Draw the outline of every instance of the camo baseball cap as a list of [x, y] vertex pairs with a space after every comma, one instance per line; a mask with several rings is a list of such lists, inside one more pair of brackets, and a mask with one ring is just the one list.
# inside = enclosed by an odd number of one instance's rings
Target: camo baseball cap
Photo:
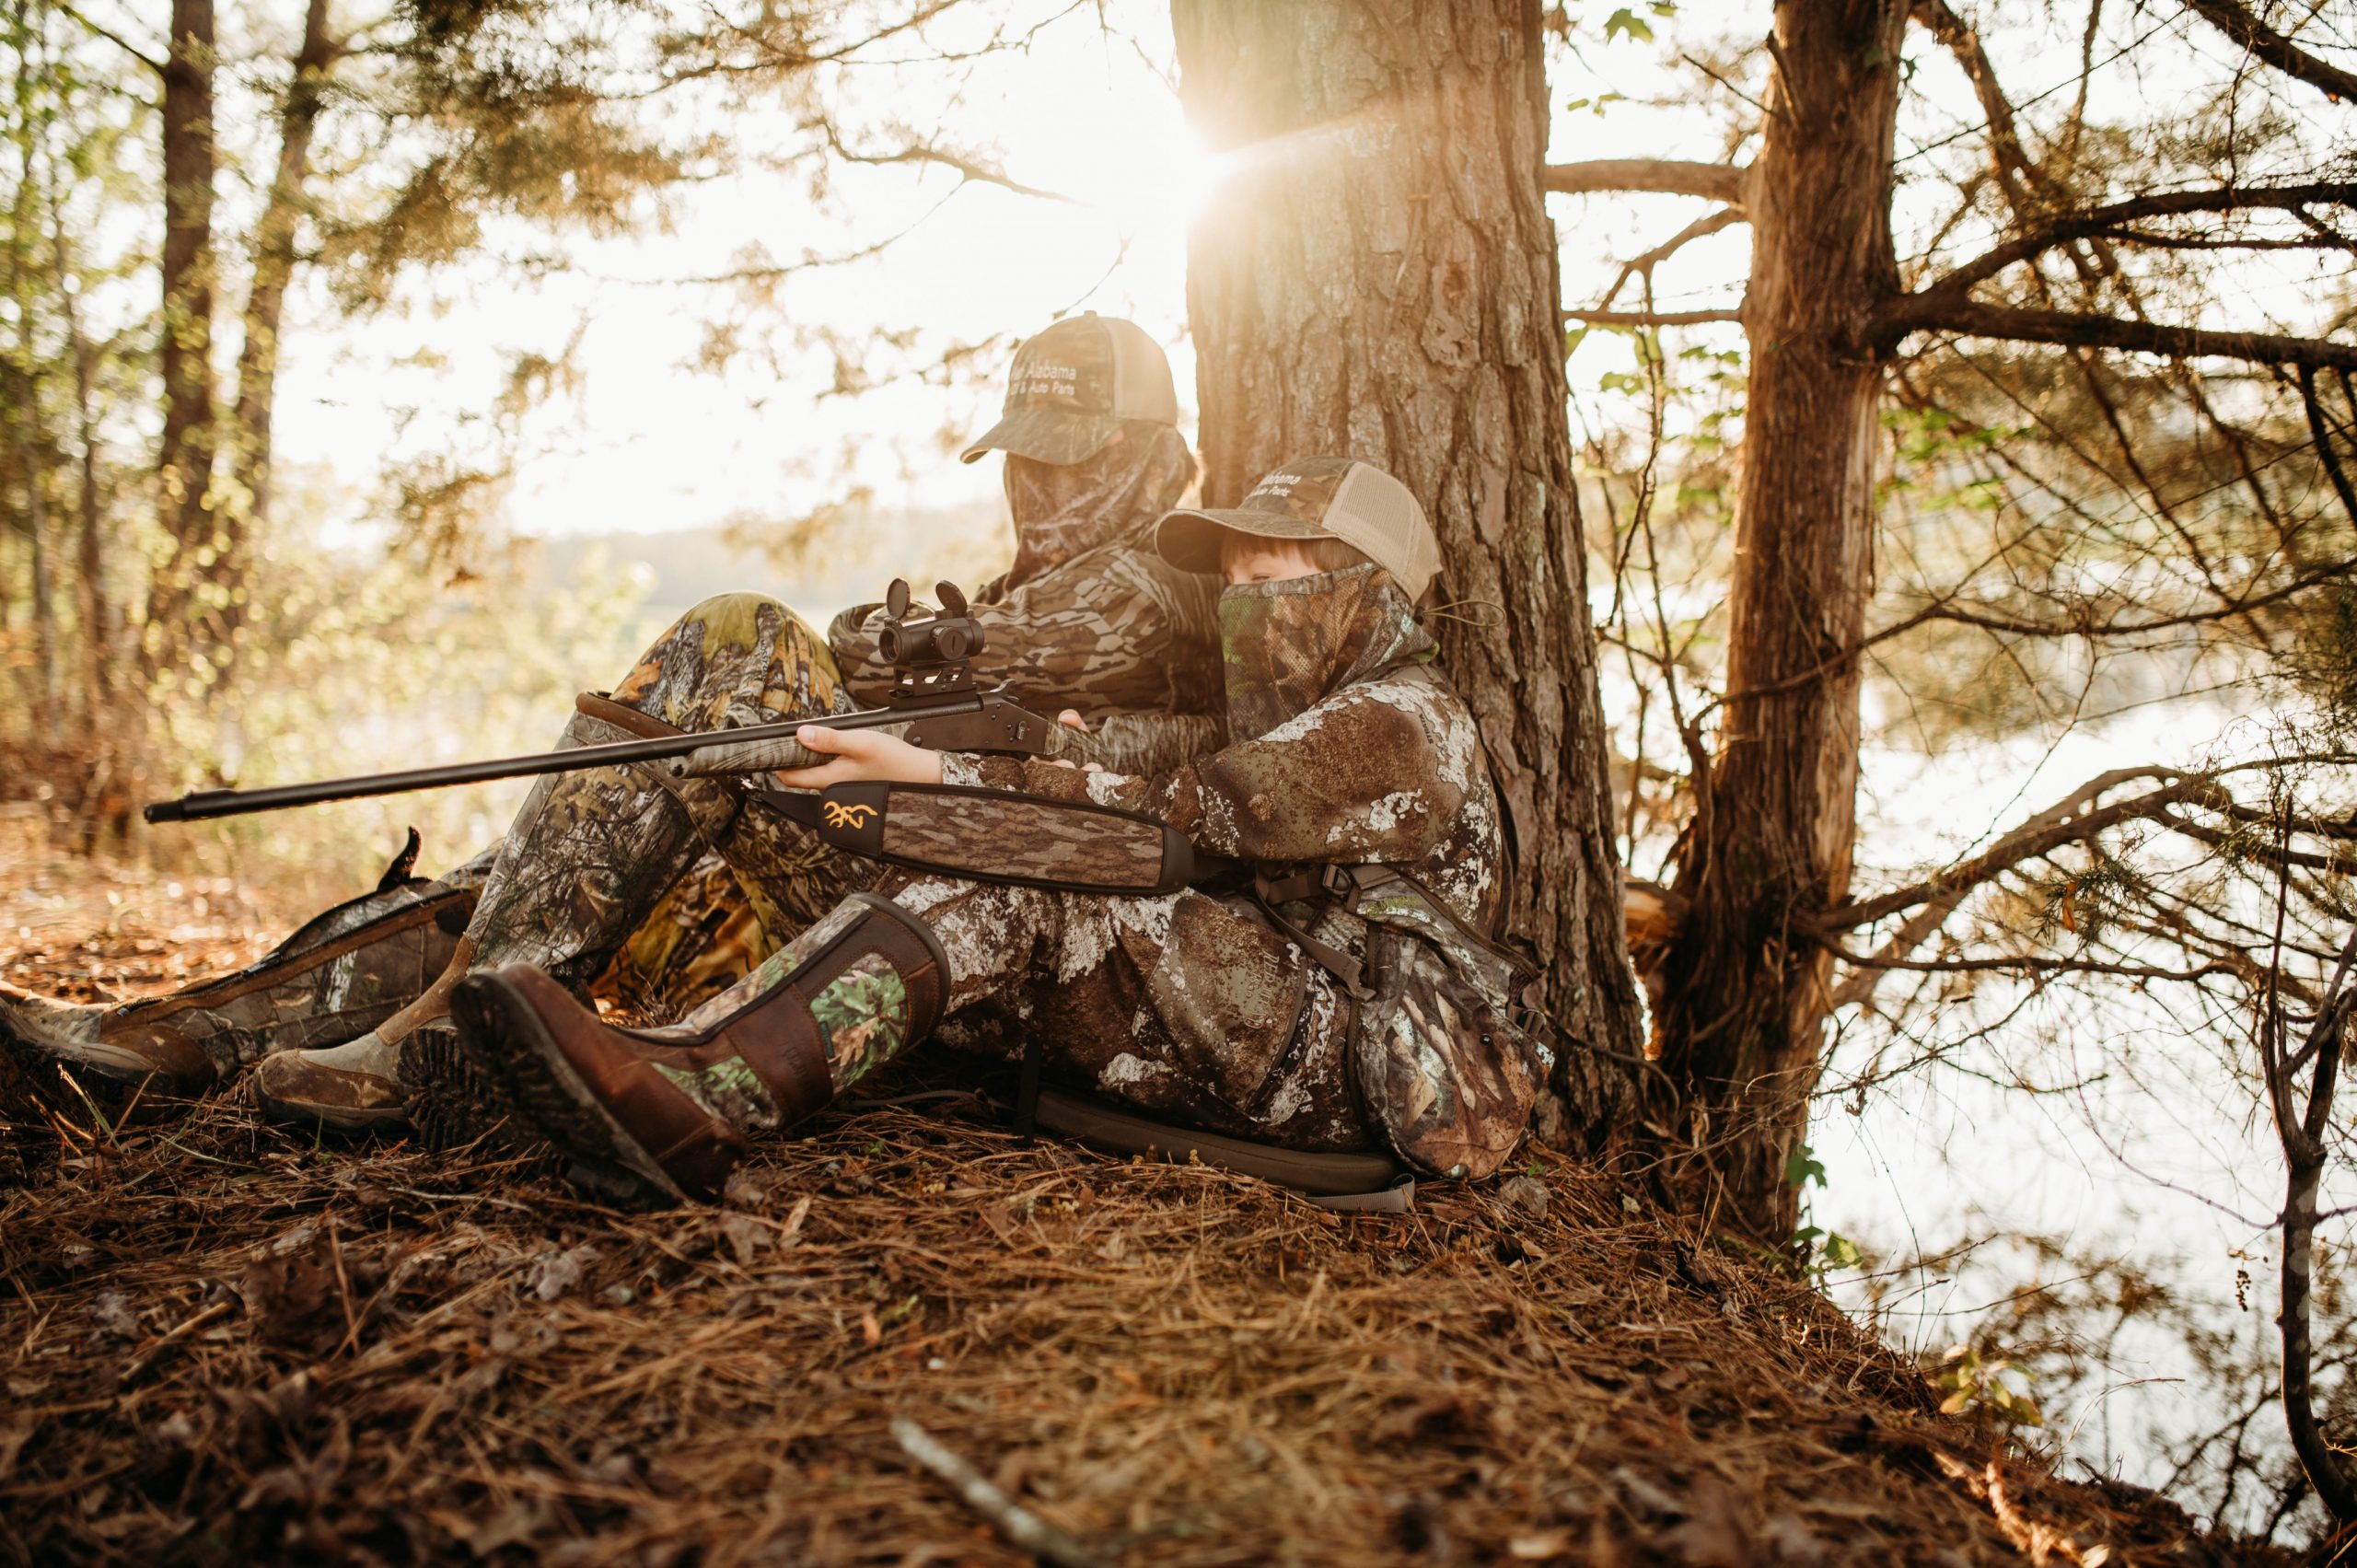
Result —
[[1436, 537], [1419, 503], [1403, 483], [1370, 463], [1344, 458], [1318, 457], [1295, 459], [1265, 475], [1236, 509], [1180, 509], [1166, 515], [1157, 527], [1156, 544], [1162, 557], [1184, 570], [1205, 573], [1218, 571], [1222, 532], [1231, 531], [1269, 539], [1336, 538], [1354, 547], [1388, 572], [1412, 602], [1421, 599], [1440, 568]]
[[1015, 354], [1002, 419], [960, 455], [970, 464], [994, 448], [1060, 466], [1077, 463], [1096, 454], [1111, 440], [1124, 420], [1144, 420], [1176, 427], [1178, 411], [1169, 365], [1158, 343], [1132, 321], [1088, 313], [1061, 319], [1024, 342]]

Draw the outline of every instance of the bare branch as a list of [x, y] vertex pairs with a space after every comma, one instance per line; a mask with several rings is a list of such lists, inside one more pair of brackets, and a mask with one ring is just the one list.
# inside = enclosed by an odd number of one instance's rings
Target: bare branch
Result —
[[1739, 209], [1746, 203], [1748, 167], [1655, 159], [1605, 159], [1546, 166], [1541, 172], [1543, 189], [1557, 193], [1637, 192], [1690, 195], [1719, 201]]
[[944, 149], [917, 142], [888, 153], [861, 153], [845, 145], [830, 122], [825, 128], [825, 138], [831, 151], [846, 162], [868, 166], [932, 165], [948, 168], [959, 175], [962, 182], [993, 185], [1021, 195], [1076, 205], [1075, 199], [1066, 194], [1021, 183], [1000, 170]]
[[2357, 523], [2357, 489], [2353, 487], [2332, 444], [2332, 431], [2316, 388], [2314, 367], [2304, 365], [2298, 368], [2298, 379], [2308, 424], [2320, 461], [2352, 525]]
[[[1819, 931], [1830, 932], [1864, 926], [1911, 906], [1945, 900], [2017, 865], [2131, 819], [2161, 818], [2168, 805], [2217, 795], [2215, 778], [2156, 765], [2110, 771], [2089, 781], [2002, 838], [1983, 853], [1910, 887], [1825, 912], [1816, 922]], [[2129, 783], [2154, 779], [2172, 781], [2128, 799], [2097, 808], [2096, 798]], [[1878, 961], [1861, 956], [1852, 960], [1863, 964]], [[1881, 958], [1881, 967], [1892, 967], [1893, 959]]]
[[1560, 313], [1564, 319], [1608, 326], [1678, 326], [1740, 322], [1743, 318], [1739, 309], [1713, 309], [1666, 312], [1568, 308]]
[[2188, 0], [2189, 7], [2212, 24], [2260, 61], [2322, 91], [2337, 100], [2357, 101], [2357, 75], [2300, 49], [2291, 40], [2266, 26], [2235, 0]]
[[160, 76], [168, 68], [165, 62], [150, 56], [120, 35], [82, 14], [75, 6], [61, 1], [55, 8], [94, 35], [119, 47], [134, 60]]
[[2309, 204], [2357, 205], [2357, 182], [2339, 181], [2284, 186], [2181, 191], [2152, 194], [2056, 218], [1965, 263], [1919, 291], [1919, 295], [1960, 294], [2014, 264], [2075, 239], [2101, 236], [2118, 238], [2112, 231], [2137, 219], [2192, 213], [2210, 213], [2268, 208], [2295, 211]]
[[2324, 340], [2244, 331], [2216, 331], [2095, 315], [1989, 306], [1944, 292], [1933, 296], [1922, 293], [1901, 296], [1876, 313], [1875, 332], [1891, 347], [1915, 331], [1944, 330], [1965, 335], [2027, 343], [2147, 353], [2174, 358], [2219, 356], [2253, 362], [2357, 369], [2357, 347]]
[[1853, 953], [1829, 940], [1827, 944], [1841, 962], [1855, 966], [1933, 973], [2097, 974], [2127, 979], [2193, 981], [2217, 975], [2235, 975], [2235, 966], [2222, 962], [2211, 962], [2182, 970], [2125, 961], [2034, 955], [2003, 956], [1980, 958], [1926, 959], [1899, 959]]
[[[2279, 1222], [2283, 1235], [2278, 1320], [2282, 1343], [2283, 1407], [2291, 1438], [2309, 1480], [2338, 1521], [2357, 1519], [2357, 1478], [2351, 1477], [2345, 1453], [2327, 1439], [2314, 1407], [2311, 1304], [2314, 1234], [2319, 1218], [2316, 1200], [2327, 1156], [2324, 1133], [2328, 1126], [2340, 1058], [2348, 1045], [2352, 995], [2341, 988], [2357, 951], [2357, 931], [2351, 933], [2305, 1046], [2295, 1058], [2263, 1052], [2263, 1062], [2286, 1168], [2286, 1196]], [[2291, 1114], [2293, 1063], [2314, 1062], [2305, 1117], [2295, 1121]]]
[[1991, 63], [1975, 30], [1943, 0], [1917, 0], [1910, 19], [1926, 28], [1954, 57], [1973, 87], [1991, 134], [1992, 163], [2010, 205], [2018, 213], [2030, 203], [2031, 187], [2043, 188], [2047, 183], [2021, 145], [2012, 103], [2005, 97]]
[[1642, 275], [1649, 280], [1654, 268], [1676, 254], [1685, 245], [1746, 221], [1740, 209], [1728, 205], [1690, 223], [1667, 240], [1625, 261], [1601, 299], [1597, 308], [1608, 308], [1631, 278]]

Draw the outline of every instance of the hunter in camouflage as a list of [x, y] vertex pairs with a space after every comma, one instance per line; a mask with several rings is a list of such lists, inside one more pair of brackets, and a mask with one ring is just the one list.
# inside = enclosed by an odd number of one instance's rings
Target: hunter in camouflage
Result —
[[[465, 940], [436, 925], [440, 946], [420, 959], [406, 957], [410, 929], [391, 901], [360, 938], [390, 943], [384, 955], [343, 956], [367, 981], [368, 1010], [329, 1005], [293, 942], [242, 978], [250, 1012], [269, 991], [272, 1028], [235, 1026], [211, 1055], [186, 1051], [116, 1010], [0, 998], [0, 1041], [41, 1066], [61, 1061], [135, 1082], [158, 1071], [190, 1092], [261, 1056], [252, 1084], [266, 1112], [347, 1128], [403, 1126], [408, 1091], [397, 1079], [403, 1041], [424, 1036], [412, 1053], [448, 1053], [447, 993], [470, 966], [527, 958], [640, 1022], [673, 1021], [734, 983], [875, 872], [769, 813], [741, 813], [741, 786], [615, 769], [543, 779], [505, 842], [424, 895], [483, 895]], [[1217, 744], [1217, 658], [1206, 591], [1138, 546], [1146, 529], [1191, 484], [1195, 463], [1176, 429], [1176, 395], [1159, 349], [1132, 325], [1087, 316], [1054, 324], [1019, 349], [1004, 419], [966, 455], [1004, 449], [1016, 565], [992, 591], [983, 674], [1017, 678], [1033, 705], [1073, 706], [1098, 720], [1110, 755], [1182, 757]], [[731, 594], [697, 605], [655, 644], [610, 694], [586, 696], [565, 729], [568, 744], [846, 712], [887, 685], [866, 615], [841, 617], [831, 649], [782, 603], [757, 594]], [[196, 989], [139, 1008], [203, 1014]]]
[[[500, 1106], [605, 1179], [626, 1175], [667, 1193], [709, 1193], [754, 1135], [791, 1124], [930, 1032], [968, 1050], [1009, 1053], [1028, 1043], [1057, 1076], [1206, 1129], [1315, 1151], [1388, 1146], [1426, 1174], [1476, 1178], [1497, 1168], [1519, 1138], [1550, 1057], [1517, 1014], [1515, 962], [1488, 939], [1503, 896], [1500, 820], [1473, 717], [1433, 665], [1434, 646], [1412, 614], [1436, 559], [1427, 523], [1402, 487], [1366, 465], [1325, 459], [1336, 483], [1259, 497], [1262, 513], [1175, 514], [1161, 526], [1160, 549], [1188, 561], [1193, 528], [1224, 532], [1230, 585], [1219, 601], [1232, 743], [1154, 778], [1013, 759], [929, 754], [877, 733], [804, 731], [805, 742], [839, 761], [784, 778], [806, 788], [865, 778], [973, 786], [1146, 812], [1185, 831], [1199, 851], [1260, 868], [1253, 889], [1117, 899], [897, 871], [833, 912], [755, 973], [670, 1029], [612, 1030], [523, 964], [477, 974], [459, 992], [471, 1057], [493, 1081]], [[1295, 541], [1340, 539], [1368, 559], [1321, 572]]]

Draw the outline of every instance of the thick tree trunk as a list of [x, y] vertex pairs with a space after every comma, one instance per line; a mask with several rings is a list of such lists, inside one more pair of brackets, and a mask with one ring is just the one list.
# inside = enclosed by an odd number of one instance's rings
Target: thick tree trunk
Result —
[[162, 523], [173, 547], [151, 601], [150, 657], [168, 660], [185, 634], [180, 621], [193, 611], [190, 592], [220, 552], [210, 498], [215, 436], [211, 345], [215, 285], [212, 233], [215, 158], [213, 119], [215, 41], [213, 0], [172, 0], [170, 50], [164, 70], [161, 123], [166, 222], [160, 265], [164, 308], [160, 361], [165, 415], [158, 454]]
[[1843, 898], [1852, 873], [1859, 717], [1859, 640], [1872, 582], [1879, 402], [1885, 376], [1867, 330], [1876, 307], [1898, 289], [1888, 212], [1898, 63], [1908, 0], [1783, 0], [1775, 12], [1776, 82], [1750, 186], [1754, 252], [1744, 319], [1751, 351], [1729, 628], [1728, 690], [1718, 745], [1676, 886], [1692, 911], [1668, 961], [1663, 1066], [1689, 1097], [1683, 1144], [1689, 1198], [1722, 1220], [1773, 1244], [1791, 1237], [1798, 1202], [1786, 1162], [1804, 1136], [1829, 1009], [1829, 955], [1810, 937], [1809, 916]]
[[1641, 1046], [1633, 982], [1626, 957], [1581, 526], [1572, 472], [1554, 231], [1543, 206], [1547, 109], [1538, 0], [1177, 0], [1173, 12], [1183, 103], [1193, 124], [1240, 168], [1190, 235], [1189, 289], [1209, 504], [1233, 505], [1260, 473], [1296, 455], [1349, 455], [1382, 465], [1423, 500], [1440, 536], [1445, 568], [1435, 598], [1458, 607], [1436, 623], [1451, 679], [1470, 703], [1502, 772], [1519, 854], [1509, 930], [1542, 963], [1555, 1016], [1576, 1039], [1632, 1057]]
[[303, 38], [281, 116], [281, 148], [276, 176], [256, 233], [251, 284], [244, 314], [233, 424], [232, 473], [246, 498], [246, 530], [258, 529], [267, 518], [279, 329], [286, 290], [294, 270], [296, 239], [308, 176], [308, 154], [322, 103], [325, 80], [339, 52], [328, 31], [328, 0], [309, 0]]

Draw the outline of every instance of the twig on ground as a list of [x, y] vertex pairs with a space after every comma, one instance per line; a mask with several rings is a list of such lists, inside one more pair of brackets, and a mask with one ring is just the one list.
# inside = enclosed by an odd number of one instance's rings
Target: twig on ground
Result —
[[993, 1521], [1012, 1543], [1063, 1568], [1103, 1568], [1103, 1560], [1062, 1532], [1013, 1501], [970, 1463], [947, 1448], [918, 1423], [905, 1416], [895, 1416], [889, 1427], [898, 1444], [911, 1458], [952, 1484], [963, 1501]]

